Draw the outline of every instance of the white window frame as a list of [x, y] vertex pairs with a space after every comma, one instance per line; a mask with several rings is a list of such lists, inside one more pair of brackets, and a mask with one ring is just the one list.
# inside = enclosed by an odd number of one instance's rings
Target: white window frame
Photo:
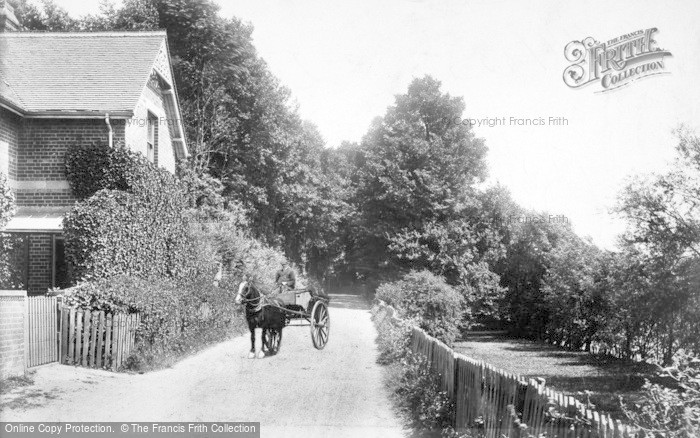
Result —
[[146, 154], [147, 158], [151, 163], [155, 163], [155, 148], [158, 146], [155, 144], [156, 138], [156, 133], [158, 117], [153, 114], [150, 110], [147, 114], [146, 133]]

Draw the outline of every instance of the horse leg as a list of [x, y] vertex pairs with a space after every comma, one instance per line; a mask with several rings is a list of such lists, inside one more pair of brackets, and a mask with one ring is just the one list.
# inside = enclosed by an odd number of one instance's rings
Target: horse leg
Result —
[[[265, 352], [263, 348], [260, 348], [262, 349], [258, 352], [257, 357], [261, 359], [265, 357]], [[263, 336], [262, 342], [263, 346], [265, 345], [264, 334], [263, 332], [262, 338]]]
[[251, 359], [255, 358], [255, 326], [253, 325], [249, 325], [249, 327], [251, 338], [251, 348], [249, 353], [248, 358]]
[[274, 354], [277, 354], [279, 351], [281, 347], [283, 330], [281, 326], [280, 328], [275, 331], [278, 333], [278, 337], [277, 344], [275, 349]]
[[283, 334], [283, 330], [286, 325], [286, 316], [283, 312], [279, 311], [277, 317], [277, 330], [279, 334], [275, 354], [280, 351], [282, 340]]
[[272, 337], [274, 333], [272, 329], [268, 328], [263, 328], [262, 333], [262, 351], [264, 352], [265, 356], [272, 354], [274, 354], [270, 344], [271, 337]]

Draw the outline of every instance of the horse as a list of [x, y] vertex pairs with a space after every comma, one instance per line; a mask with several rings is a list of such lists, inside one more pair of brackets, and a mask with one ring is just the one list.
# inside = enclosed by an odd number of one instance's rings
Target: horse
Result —
[[267, 352], [271, 355], [276, 355], [281, 346], [282, 336], [282, 331], [286, 322], [286, 317], [284, 313], [280, 308], [283, 304], [276, 299], [264, 297], [256, 286], [250, 281], [245, 280], [240, 283], [237, 295], [235, 299], [236, 304], [241, 304], [245, 303], [246, 309], [246, 318], [251, 336], [251, 348], [248, 358], [255, 358], [255, 328], [263, 328], [263, 334], [262, 339], [263, 345], [258, 357], [263, 358]]

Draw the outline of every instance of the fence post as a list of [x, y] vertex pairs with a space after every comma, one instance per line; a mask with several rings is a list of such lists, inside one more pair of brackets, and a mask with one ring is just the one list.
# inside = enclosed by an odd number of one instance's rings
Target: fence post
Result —
[[112, 353], [111, 346], [112, 348], [113, 325], [113, 317], [111, 313], [106, 314], [105, 331], [106, 331], [105, 338], [104, 364], [105, 369], [111, 366], [112, 357]]
[[30, 340], [29, 336], [29, 302], [26, 291], [24, 293], [24, 322], [24, 355], [23, 372], [25, 372], [29, 366], [30, 349], [29, 340]]

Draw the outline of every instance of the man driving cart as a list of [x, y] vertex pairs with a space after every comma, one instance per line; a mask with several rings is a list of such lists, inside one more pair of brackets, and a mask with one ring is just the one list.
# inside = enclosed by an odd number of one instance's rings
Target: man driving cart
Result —
[[277, 286], [280, 293], [282, 293], [294, 289], [296, 285], [296, 275], [293, 269], [290, 267], [288, 262], [284, 260], [281, 265], [281, 268], [277, 272], [275, 278], [275, 283]]

